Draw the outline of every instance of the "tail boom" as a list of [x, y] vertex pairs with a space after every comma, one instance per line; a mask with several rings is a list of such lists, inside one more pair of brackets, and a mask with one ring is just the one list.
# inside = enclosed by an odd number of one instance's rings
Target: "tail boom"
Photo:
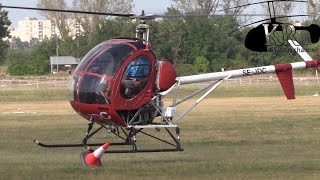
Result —
[[288, 99], [294, 99], [294, 89], [292, 75], [292, 70], [295, 70], [311, 68], [318, 68], [319, 64], [319, 60], [313, 60], [311, 61], [297, 62], [285, 64], [281, 64], [265, 66], [250, 68], [242, 69], [227, 71], [211, 73], [195, 75], [178, 77], [177, 76], [176, 80], [180, 85], [210, 81], [218, 80], [223, 79], [229, 76], [232, 78], [249, 76], [256, 75], [272, 73], [276, 73], [279, 79], [281, 85]]
[[288, 71], [295, 70], [311, 68], [317, 68], [319, 64], [319, 60], [311, 60], [313, 61], [297, 62], [285, 64], [281, 64], [265, 66], [250, 68], [242, 69], [227, 71], [210, 73], [195, 75], [177, 77], [176, 80], [180, 85], [195, 83], [217, 80], [225, 78], [229, 76], [232, 78], [249, 76], [256, 75], [272, 73]]

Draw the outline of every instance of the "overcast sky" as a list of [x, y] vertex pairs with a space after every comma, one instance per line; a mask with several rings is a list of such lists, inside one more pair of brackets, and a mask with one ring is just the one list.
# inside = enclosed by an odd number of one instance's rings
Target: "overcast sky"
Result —
[[[145, 10], [147, 14], [154, 13], [162, 13], [166, 11], [167, 7], [171, 7], [171, 0], [133, 0], [135, 5], [134, 10], [133, 8], [133, 13], [138, 14], [140, 14], [143, 9]], [[21, 10], [7, 9], [9, 12], [9, 17], [12, 23], [11, 27], [16, 27], [17, 25], [17, 21], [22, 20], [26, 17], [37, 17], [41, 19], [41, 16], [35, 11]], [[15, 6], [19, 6], [36, 7], [38, 0], [0, 0], [0, 2], [4, 5]], [[67, 2], [71, 3], [73, 1], [71, 0], [67, 0]]]

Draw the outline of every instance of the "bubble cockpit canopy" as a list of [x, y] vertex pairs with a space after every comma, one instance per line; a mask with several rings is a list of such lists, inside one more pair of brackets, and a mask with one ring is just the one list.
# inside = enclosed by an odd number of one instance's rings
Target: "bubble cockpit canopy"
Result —
[[117, 74], [121, 66], [128, 57], [136, 51], [140, 49], [145, 49], [145, 46], [141, 40], [131, 39], [114, 39], [112, 40], [106, 41], [98, 45], [88, 52], [78, 65], [69, 83], [70, 96], [70, 101], [74, 101], [82, 103], [91, 104], [111, 104], [110, 100], [111, 88], [113, 81], [113, 79]]

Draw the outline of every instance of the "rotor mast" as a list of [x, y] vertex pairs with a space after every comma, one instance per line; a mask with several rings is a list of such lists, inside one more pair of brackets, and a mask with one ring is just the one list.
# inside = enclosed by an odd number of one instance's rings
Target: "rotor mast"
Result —
[[145, 20], [149, 18], [146, 16], [145, 15], [144, 10], [142, 10], [142, 14], [141, 15], [136, 17], [136, 18], [139, 23], [136, 27], [136, 38], [138, 38], [146, 40], [148, 43], [149, 39], [149, 26], [146, 22]]

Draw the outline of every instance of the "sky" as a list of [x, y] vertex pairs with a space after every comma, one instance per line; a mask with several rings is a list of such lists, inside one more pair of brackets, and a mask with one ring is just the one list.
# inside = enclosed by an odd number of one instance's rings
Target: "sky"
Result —
[[[133, 0], [134, 4], [134, 8], [132, 13], [136, 14], [140, 14], [142, 10], [145, 10], [146, 15], [147, 14], [163, 14], [167, 9], [167, 7], [171, 7], [171, 0]], [[9, 11], [9, 17], [12, 23], [11, 28], [13, 28], [17, 26], [17, 22], [24, 19], [24, 17], [38, 17], [39, 19], [43, 19], [40, 14], [36, 11], [25, 10], [5, 9]], [[0, 1], [3, 5], [16, 6], [36, 7], [38, 0], [0, 0]], [[255, 6], [249, 7], [247, 13], [259, 13], [259, 7], [258, 10], [256, 4]], [[299, 14], [303, 14], [299, 8], [301, 8], [301, 4], [297, 4], [295, 12], [299, 12]], [[263, 0], [254, 0], [251, 2], [260, 2]], [[68, 3], [71, 4], [73, 0], [67, 0]], [[257, 20], [257, 18], [256, 18], [251, 21], [256, 20]]]
[[[133, 0], [134, 4], [135, 8], [134, 6], [133, 13], [136, 14], [140, 14], [142, 10], [145, 10], [146, 14], [152, 14], [154, 13], [161, 14], [166, 11], [167, 7], [171, 7], [171, 0]], [[15, 27], [17, 26], [17, 22], [24, 19], [24, 17], [37, 17], [41, 19], [41, 15], [40, 15], [35, 11], [24, 10], [6, 9], [9, 13], [9, 18], [12, 23], [10, 27], [14, 28]], [[16, 6], [36, 7], [38, 0], [0, 0], [1, 5]], [[72, 0], [67, 0], [68, 4], [72, 2]]]

